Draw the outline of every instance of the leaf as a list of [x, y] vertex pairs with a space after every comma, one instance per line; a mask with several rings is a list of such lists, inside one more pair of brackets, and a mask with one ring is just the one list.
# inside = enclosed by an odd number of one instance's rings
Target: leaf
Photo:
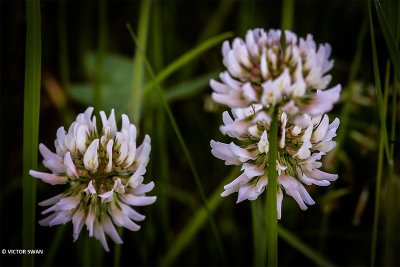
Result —
[[[102, 109], [107, 111], [117, 107], [126, 107], [131, 95], [133, 79], [133, 61], [129, 58], [124, 57], [116, 54], [107, 53], [104, 57], [103, 67], [101, 72], [102, 84], [102, 94], [103, 96], [101, 108]], [[86, 82], [79, 84], [72, 84], [68, 90], [68, 91], [72, 98], [86, 105], [93, 105], [94, 82]], [[84, 61], [85, 63], [85, 70], [87, 75], [90, 80], [98, 79], [95, 68], [96, 54], [92, 52], [85, 55]]]

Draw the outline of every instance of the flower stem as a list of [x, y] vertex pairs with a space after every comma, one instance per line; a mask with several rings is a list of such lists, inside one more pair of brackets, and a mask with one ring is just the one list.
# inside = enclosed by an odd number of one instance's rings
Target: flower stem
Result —
[[278, 262], [277, 261], [278, 250], [277, 243], [277, 174], [276, 170], [277, 150], [278, 128], [278, 110], [275, 106], [273, 113], [272, 120], [270, 128], [269, 141], [268, 166], [268, 179], [266, 209], [267, 216], [266, 221], [267, 244], [268, 266], [277, 266]]

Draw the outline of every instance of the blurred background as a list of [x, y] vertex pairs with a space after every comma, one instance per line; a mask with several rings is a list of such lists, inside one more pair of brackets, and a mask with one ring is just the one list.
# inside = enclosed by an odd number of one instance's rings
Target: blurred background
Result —
[[[378, 71], [374, 73], [371, 27], [368, 14], [368, 1], [174, 1], [101, 1], [40, 1], [42, 42], [39, 143], [45, 143], [52, 151], [57, 128], [63, 126], [67, 129], [76, 116], [90, 105], [95, 107], [95, 115], [102, 109], [108, 114], [113, 107], [118, 117], [123, 113], [128, 113], [139, 129], [139, 143], [146, 133], [152, 137], [152, 152], [144, 182], [154, 181], [156, 186], [150, 195], [158, 195], [156, 204], [136, 209], [147, 216], [139, 232], [123, 231], [123, 246], [111, 246], [111, 252], [105, 253], [97, 240], [89, 238], [85, 227], [76, 243], [72, 243], [72, 224], [50, 228], [37, 225], [42, 207], [36, 208], [35, 249], [43, 249], [44, 253], [34, 258], [37, 266], [55, 266], [228, 265], [253, 265], [255, 245], [253, 231], [252, 210], [260, 207], [248, 201], [236, 204], [236, 193], [223, 199], [219, 196], [224, 186], [240, 171], [211, 156], [209, 144], [211, 139], [228, 142], [228, 138], [219, 133], [224, 107], [217, 105], [210, 100], [211, 89], [207, 83], [223, 70], [221, 48], [222, 40], [243, 37], [248, 29], [259, 27], [266, 29], [292, 29], [300, 38], [312, 33], [316, 43], [330, 43], [335, 64], [330, 73], [333, 79], [330, 85], [343, 84], [341, 100], [329, 114], [330, 121], [336, 116], [342, 121], [336, 139], [338, 147], [323, 159], [325, 171], [339, 173], [339, 179], [327, 188], [307, 187], [316, 204], [303, 212], [291, 197], [285, 194], [279, 236], [279, 264], [285, 266], [344, 265], [376, 265], [399, 266], [400, 260], [399, 110], [399, 75], [396, 71], [400, 28], [400, 1], [371, 2], [371, 9], [375, 39]], [[1, 1], [1, 191], [1, 249], [22, 249], [22, 208], [24, 79], [27, 19], [24, 1]], [[64, 190], [63, 186], [52, 186], [38, 181], [36, 190], [38, 203]], [[143, 60], [144, 54], [152, 67], [178, 128], [174, 127], [154, 83], [155, 78], [146, 70]], [[189, 158], [185, 154], [176, 134], [177, 130], [181, 133], [202, 186], [196, 185]], [[21, 266], [21, 255], [1, 255], [1, 265]], [[205, 213], [201, 190], [205, 195], [218, 235], [213, 234], [209, 216]], [[134, 31], [143, 47], [137, 47], [126, 25]], [[138, 88], [142, 91], [140, 101], [132, 101], [132, 92]], [[140, 116], [133, 117], [132, 102], [140, 104]], [[377, 74], [380, 78], [380, 88], [375, 87]], [[39, 169], [44, 170], [38, 155]]]

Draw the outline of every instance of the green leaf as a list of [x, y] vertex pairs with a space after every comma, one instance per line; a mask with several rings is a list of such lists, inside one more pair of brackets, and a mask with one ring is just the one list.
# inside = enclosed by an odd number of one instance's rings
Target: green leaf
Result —
[[[101, 74], [102, 84], [102, 103], [100, 108], [107, 111], [117, 107], [126, 108], [131, 95], [131, 91], [133, 80], [133, 61], [129, 58], [121, 56], [115, 54], [107, 53], [104, 57]], [[79, 84], [73, 84], [67, 89], [72, 98], [86, 105], [93, 105], [94, 84], [90, 82]], [[92, 80], [97, 79], [96, 64], [96, 53], [87, 53], [84, 58], [86, 75]]]

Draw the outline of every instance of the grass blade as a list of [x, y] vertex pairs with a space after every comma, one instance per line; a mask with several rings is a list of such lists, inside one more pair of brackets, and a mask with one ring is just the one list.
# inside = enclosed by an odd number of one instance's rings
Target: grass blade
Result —
[[149, 82], [144, 89], [144, 93], [148, 93], [151, 89], [154, 86], [158, 83], [160, 84], [172, 74], [183, 67], [188, 63], [204, 53], [207, 50], [216, 45], [221, 43], [224, 40], [233, 35], [229, 33], [224, 33], [209, 39], [203, 42], [197, 46], [193, 49], [184, 54], [166, 67], [157, 75], [155, 79]]
[[141, 111], [142, 97], [145, 70], [144, 59], [146, 52], [148, 34], [149, 22], [151, 6], [151, 1], [150, 0], [146, 1], [141, 1], [140, 12], [138, 31], [138, 41], [135, 53], [134, 65], [133, 82], [133, 88], [130, 109], [130, 113], [133, 123], [137, 125], [139, 124]]
[[207, 88], [210, 80], [211, 79], [217, 76], [220, 72], [214, 71], [213, 72], [207, 73], [188, 81], [183, 82], [177, 85], [172, 88], [168, 89], [165, 90], [165, 97], [168, 102], [172, 102], [178, 100], [187, 98], [196, 94]]
[[[208, 211], [203, 207], [196, 211], [196, 212], [190, 221], [186, 224], [185, 228], [181, 231], [172, 245], [169, 249], [166, 254], [161, 260], [161, 266], [167, 266], [171, 265], [174, 261], [184, 250], [203, 226], [206, 222], [208, 215]], [[219, 195], [222, 191], [223, 186], [235, 176], [238, 174], [239, 170], [238, 168], [234, 168], [231, 172], [217, 188], [212, 194], [208, 201], [209, 212], [214, 212], [218, 207], [221, 203], [223, 198]]]
[[[32, 178], [28, 173], [30, 169], [37, 169], [37, 158], [39, 123], [40, 99], [41, 75], [41, 23], [40, 0], [26, 1], [27, 32], [26, 41], [26, 52], [24, 100], [24, 120], [23, 143], [23, 217], [22, 233], [23, 239], [22, 246], [26, 249], [34, 249], [35, 241], [35, 234], [36, 188], [36, 179]], [[29, 254], [23, 255], [22, 266], [34, 266], [34, 256]]]
[[208, 202], [205, 194], [197, 171], [194, 164], [191, 156], [183, 138], [183, 137], [170, 108], [166, 100], [160, 85], [147, 59], [140, 48], [139, 41], [136, 37], [129, 24], [127, 26], [132, 38], [136, 44], [138, 49], [142, 53], [144, 62], [149, 73], [151, 78], [155, 79], [156, 85], [155, 83], [157, 93], [159, 94], [160, 99], [173, 128], [185, 156], [187, 160], [192, 173], [202, 201], [214, 235], [216, 239], [218, 249], [219, 249], [222, 258], [226, 263], [226, 258], [215, 223], [212, 217]]
[[287, 243], [307, 257], [319, 266], [324, 266], [328, 267], [330, 266], [334, 266], [334, 264], [332, 263], [306, 244], [301, 241], [300, 239], [290, 232], [281, 226], [278, 226], [278, 231], [279, 237], [286, 241]]
[[386, 17], [379, 0], [374, 0], [377, 15], [385, 41], [386, 41], [387, 48], [394, 68], [395, 73], [400, 73], [400, 52], [395, 37]]

